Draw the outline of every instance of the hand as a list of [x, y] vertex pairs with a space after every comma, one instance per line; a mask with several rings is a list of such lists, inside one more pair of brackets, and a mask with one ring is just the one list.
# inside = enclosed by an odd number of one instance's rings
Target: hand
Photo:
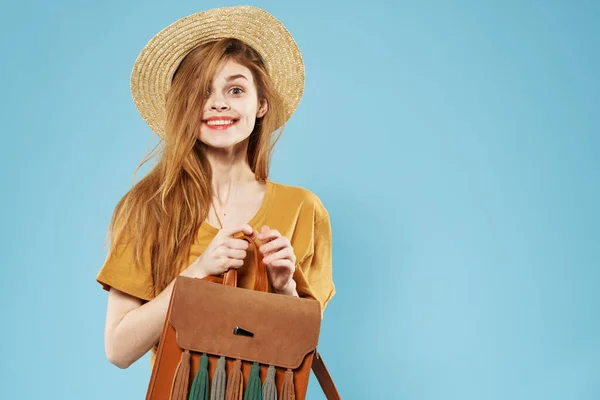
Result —
[[182, 273], [182, 275], [198, 278], [203, 278], [210, 275], [218, 276], [225, 272], [231, 268], [239, 269], [243, 265], [249, 243], [245, 240], [232, 237], [237, 233], [242, 232], [249, 236], [254, 237], [254, 233], [251, 227], [247, 224], [234, 228], [222, 229], [218, 232], [202, 254], [187, 268]]
[[271, 279], [272, 285], [275, 291], [280, 293], [291, 294], [295, 294], [295, 282], [293, 279], [295, 269], [296, 259], [294, 251], [288, 238], [282, 235], [275, 229], [271, 229], [267, 226], [263, 226], [260, 233], [255, 232], [257, 239], [261, 240], [262, 244], [259, 249], [263, 256], [263, 263], [267, 266], [267, 271]]

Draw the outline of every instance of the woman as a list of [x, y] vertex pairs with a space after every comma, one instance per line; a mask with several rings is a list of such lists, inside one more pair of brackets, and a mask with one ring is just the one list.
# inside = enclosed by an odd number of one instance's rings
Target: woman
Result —
[[254, 280], [254, 267], [243, 260], [252, 260], [247, 241], [232, 237], [240, 231], [257, 239], [269, 276], [271, 291], [284, 295], [313, 298], [320, 302], [322, 312], [335, 292], [332, 276], [331, 235], [329, 215], [319, 198], [307, 189], [276, 183], [268, 179], [270, 156], [279, 133], [299, 102], [304, 86], [304, 72], [302, 58], [289, 32], [271, 15], [254, 7], [242, 6], [210, 10], [183, 18], [157, 34], [140, 53], [132, 72], [131, 83], [134, 100], [143, 118], [163, 140], [159, 163], [117, 203], [109, 229], [111, 243], [106, 260], [96, 279], [109, 292], [105, 333], [105, 351], [110, 362], [125, 369], [151, 349], [151, 368], [156, 358], [157, 345], [166, 315], [175, 279], [179, 275], [198, 278], [221, 275], [230, 268], [238, 268], [239, 286], [250, 288]]

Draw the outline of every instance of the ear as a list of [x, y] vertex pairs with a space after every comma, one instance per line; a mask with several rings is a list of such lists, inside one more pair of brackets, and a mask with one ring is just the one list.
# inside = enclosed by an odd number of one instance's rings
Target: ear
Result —
[[267, 99], [261, 99], [259, 103], [259, 108], [257, 111], [257, 113], [256, 118], [260, 118], [264, 116], [266, 113], [268, 109], [268, 103]]

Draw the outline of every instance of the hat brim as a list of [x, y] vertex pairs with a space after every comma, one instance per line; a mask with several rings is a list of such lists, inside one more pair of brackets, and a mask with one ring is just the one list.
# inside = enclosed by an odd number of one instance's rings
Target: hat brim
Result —
[[262, 56], [268, 72], [283, 100], [286, 113], [285, 121], [289, 119], [297, 107], [303, 94], [305, 77], [304, 64], [299, 49], [292, 36], [282, 23], [267, 12], [259, 8], [250, 6], [236, 6], [213, 9], [193, 14], [178, 20], [156, 34], [141, 51], [134, 64], [131, 75], [130, 84], [133, 100], [142, 117], [150, 127], [159, 137], [164, 138], [166, 121], [166, 94], [170, 86], [173, 75], [183, 58], [193, 49], [203, 43], [223, 38], [235, 38], [243, 41], [252, 47]]

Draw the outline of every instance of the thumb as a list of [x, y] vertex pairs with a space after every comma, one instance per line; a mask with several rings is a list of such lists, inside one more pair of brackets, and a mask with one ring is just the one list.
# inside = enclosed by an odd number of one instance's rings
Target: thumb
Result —
[[247, 224], [245, 224], [240, 226], [232, 228], [222, 229], [221, 231], [223, 235], [228, 236], [232, 236], [239, 233], [243, 233], [247, 235], [251, 235], [253, 234], [253, 230], [251, 226]]
[[266, 234], [270, 231], [270, 228], [268, 226], [264, 225], [261, 227], [261, 231], [259, 235], [259, 238], [264, 238]]

